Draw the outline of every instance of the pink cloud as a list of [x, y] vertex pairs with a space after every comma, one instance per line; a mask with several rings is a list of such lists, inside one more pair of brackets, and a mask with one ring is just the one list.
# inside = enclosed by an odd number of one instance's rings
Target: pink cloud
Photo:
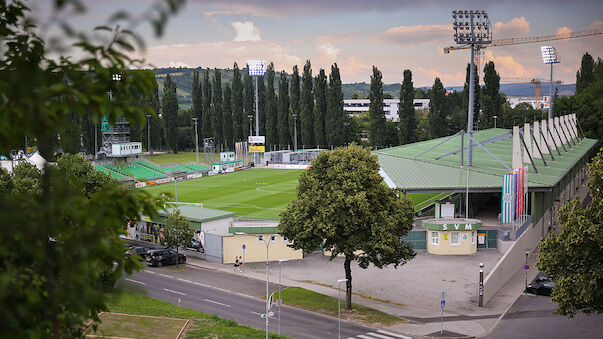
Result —
[[413, 26], [402, 26], [392, 27], [386, 30], [384, 34], [379, 35], [376, 39], [387, 42], [392, 42], [400, 44], [419, 44], [434, 41], [451, 40], [453, 30], [451, 25], [415, 25]]
[[517, 37], [521, 37], [526, 35], [531, 32], [530, 24], [523, 16], [519, 18], [515, 18], [505, 23], [501, 22], [497, 22], [494, 24], [493, 37], [496, 39], [502, 38]]
[[438, 76], [445, 86], [451, 86], [450, 83], [456, 84], [464, 82], [465, 78], [465, 74], [461, 72], [447, 73], [442, 73], [433, 69], [426, 69], [422, 67], [417, 67], [417, 75], [421, 76], [421, 75], [425, 78], [432, 79], [432, 84]]
[[526, 67], [520, 63], [515, 60], [512, 56], [494, 56], [491, 50], [485, 51], [485, 62], [490, 61], [494, 61], [497, 72], [500, 74], [501, 78], [507, 77], [522, 78], [526, 78], [537, 77], [540, 73], [539, 68]]

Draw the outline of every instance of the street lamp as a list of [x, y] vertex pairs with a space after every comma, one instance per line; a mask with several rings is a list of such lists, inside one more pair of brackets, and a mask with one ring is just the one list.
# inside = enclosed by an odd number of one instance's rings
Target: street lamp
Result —
[[[258, 98], [258, 77], [264, 75], [266, 71], [266, 61], [262, 60], [248, 60], [247, 64], [249, 75], [255, 76], [255, 100], [256, 122], [256, 132], [255, 136], [259, 136], [259, 121]], [[255, 156], [255, 163], [259, 163], [259, 155], [256, 151]]]
[[483, 285], [483, 270], [484, 264], [482, 263], [479, 264], [480, 269], [479, 274], [479, 300], [478, 305], [479, 307], [483, 307], [483, 294], [484, 290]]
[[528, 281], [528, 270], [529, 268], [528, 263], [528, 259], [530, 248], [525, 248], [525, 264], [524, 268], [525, 274], [525, 290], [527, 293]]
[[297, 134], [296, 121], [298, 116], [297, 114], [293, 114], [294, 122], [294, 151], [297, 151]]
[[[249, 115], [248, 115], [250, 127], [249, 128], [249, 136], [252, 136], [253, 134], [253, 130], [252, 125], [253, 115], [251, 114]], [[249, 152], [249, 142], [247, 142], [247, 151], [246, 149], [245, 154], [248, 154]], [[249, 157], [247, 157], [247, 164], [249, 164]]]
[[552, 46], [541, 46], [541, 51], [543, 63], [550, 64], [550, 80], [549, 103], [549, 112], [548, 116], [549, 120], [552, 119], [553, 99], [552, 95], [553, 79], [553, 63], [560, 63], [556, 49]]
[[266, 339], [268, 339], [269, 323], [269, 267], [269, 245], [272, 240], [276, 238], [277, 234], [270, 234], [267, 242], [266, 238], [262, 235], [257, 235], [258, 239], [264, 242], [266, 246], [266, 308], [265, 306]]
[[[482, 10], [452, 10], [452, 16], [454, 20], [453, 26], [454, 32], [454, 39], [457, 44], [466, 45], [471, 45], [471, 56], [469, 90], [468, 121], [467, 132], [471, 137], [473, 133], [474, 106], [475, 96], [474, 98], [475, 61], [474, 63], [476, 44], [479, 51], [483, 45], [492, 43], [492, 32], [490, 22], [486, 11]], [[469, 142], [468, 147], [467, 166], [472, 166], [472, 142]]]
[[194, 117], [193, 118], [193, 119], [195, 127], [195, 137], [196, 155], [196, 159], [197, 165], [199, 162], [199, 155], [198, 150], [199, 152], [198, 143], [198, 118]]
[[150, 126], [150, 121], [151, 115], [149, 114], [147, 114], [147, 129], [148, 139], [148, 143], [147, 147], [149, 152], [149, 156], [151, 156], [153, 155], [151, 147], [151, 143]]
[[280, 338], [281, 333], [280, 326], [281, 316], [280, 318], [281, 312], [281, 306], [282, 302], [281, 291], [281, 272], [282, 274], [281, 267], [281, 263], [289, 261], [289, 259], [279, 259], [279, 292], [278, 311], [278, 334]]
[[338, 338], [340, 339], [341, 337], [341, 326], [340, 307], [340, 284], [348, 281], [348, 279], [339, 279], [338, 281], [337, 279], [338, 285]]
[[494, 122], [494, 128], [496, 128], [497, 116], [495, 115], [493, 116]]

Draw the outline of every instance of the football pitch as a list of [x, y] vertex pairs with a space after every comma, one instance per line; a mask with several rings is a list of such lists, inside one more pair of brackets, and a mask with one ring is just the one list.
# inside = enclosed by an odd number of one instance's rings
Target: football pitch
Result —
[[[202, 203], [204, 207], [228, 211], [237, 213], [241, 217], [249, 217], [261, 219], [278, 219], [280, 213], [285, 209], [287, 204], [295, 197], [298, 177], [305, 170], [261, 169], [256, 168], [226, 174], [222, 174], [185, 181], [177, 182], [177, 193], [178, 202], [197, 203]], [[407, 194], [419, 209], [442, 196], [432, 193]], [[175, 183], [170, 183], [161, 185], [144, 188], [154, 194], [169, 193], [175, 196]]]

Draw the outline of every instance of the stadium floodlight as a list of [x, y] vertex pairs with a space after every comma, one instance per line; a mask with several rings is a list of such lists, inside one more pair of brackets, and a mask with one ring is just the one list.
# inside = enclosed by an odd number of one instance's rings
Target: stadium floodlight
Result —
[[[474, 103], [474, 94], [475, 64], [474, 60], [475, 52], [475, 45], [481, 46], [492, 43], [492, 32], [490, 22], [487, 14], [485, 10], [453, 10], [452, 12], [454, 35], [454, 39], [457, 44], [466, 45], [471, 45], [471, 55], [469, 100], [470, 103]], [[474, 104], [468, 104], [468, 122], [467, 131], [469, 135], [473, 134]], [[467, 165], [472, 167], [472, 144], [470, 141], [468, 147]]]
[[552, 120], [553, 99], [552, 95], [553, 79], [553, 64], [560, 62], [556, 49], [552, 46], [541, 46], [541, 51], [543, 63], [550, 64], [550, 80], [549, 103], [549, 111], [548, 118]]
[[[259, 136], [259, 125], [258, 92], [258, 77], [264, 75], [266, 71], [266, 60], [255, 60], [247, 60], [247, 64], [249, 75], [255, 76], [255, 100], [256, 122], [256, 136]], [[259, 154], [255, 152], [254, 163], [259, 163]]]
[[266, 61], [262, 60], [247, 60], [248, 69], [249, 75], [254, 76], [254, 75], [258, 76], [262, 76], [265, 74], [266, 70]]

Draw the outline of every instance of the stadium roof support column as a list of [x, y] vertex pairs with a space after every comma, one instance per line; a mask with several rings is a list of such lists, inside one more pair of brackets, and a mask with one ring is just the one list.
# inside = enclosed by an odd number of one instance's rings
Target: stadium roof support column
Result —
[[533, 151], [532, 150], [531, 139], [530, 124], [528, 123], [524, 123], [523, 136], [523, 142], [525, 147], [523, 157], [523, 161], [524, 163], [528, 163], [531, 161], [529, 152]]
[[567, 144], [568, 142], [565, 135], [564, 136], [563, 131], [561, 125], [560, 118], [558, 117], [554, 117], [554, 121], [556, 129], [557, 129], [560, 140], [562, 144]]
[[533, 128], [533, 137], [534, 141], [532, 153], [534, 158], [538, 159], [542, 159], [542, 155], [540, 151], [542, 144], [540, 135], [539, 130], [539, 122], [535, 120]]
[[541, 142], [540, 145], [545, 145], [548, 147], [542, 147], [542, 150], [544, 154], [549, 154], [551, 153], [549, 149], [549, 148], [551, 144], [548, 138], [547, 127], [547, 121], [545, 120], [541, 120], [541, 132], [539, 137]]
[[512, 155], [512, 167], [513, 169], [523, 167], [521, 149], [521, 143], [520, 138], [519, 127], [517, 126], [513, 126], [513, 132]]

